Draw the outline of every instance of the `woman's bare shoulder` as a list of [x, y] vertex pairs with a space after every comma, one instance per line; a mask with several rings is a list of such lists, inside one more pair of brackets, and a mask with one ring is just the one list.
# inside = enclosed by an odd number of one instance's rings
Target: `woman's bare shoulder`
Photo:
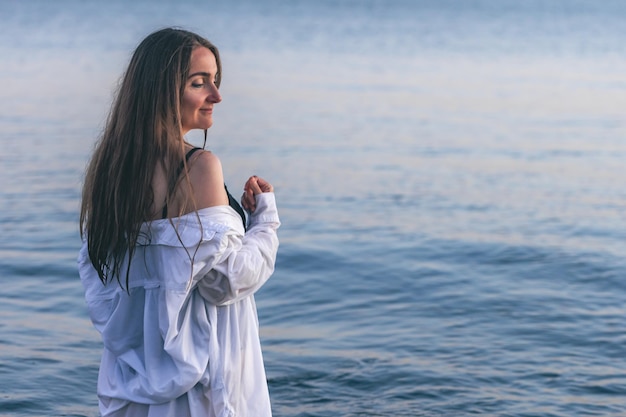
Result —
[[213, 152], [201, 150], [192, 156], [189, 166], [189, 177], [198, 209], [212, 206], [228, 204], [228, 198], [225, 191], [222, 167], [220, 159]]
[[189, 164], [190, 166], [190, 174], [201, 176], [210, 175], [219, 175], [223, 176], [221, 162], [217, 155], [210, 151], [200, 150], [192, 156]]

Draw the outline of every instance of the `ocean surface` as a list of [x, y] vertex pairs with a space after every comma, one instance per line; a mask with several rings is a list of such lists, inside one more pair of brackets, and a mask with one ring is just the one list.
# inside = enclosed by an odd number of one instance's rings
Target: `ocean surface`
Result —
[[[181, 1], [1, 0], [0, 17], [0, 416], [97, 416], [96, 380], [102, 343], [88, 319], [75, 262], [79, 247], [78, 214], [83, 172], [109, 108], [118, 81], [136, 44], [149, 32], [171, 24], [200, 32], [220, 47], [224, 65], [223, 102], [217, 106], [207, 145], [221, 158], [228, 187], [236, 194], [250, 174], [258, 174], [275, 184], [282, 223], [276, 273], [257, 295], [264, 355], [274, 413], [276, 417], [395, 416], [626, 416], [626, 2], [606, 0], [290, 0]], [[191, 134], [190, 140], [201, 145], [201, 136]]]

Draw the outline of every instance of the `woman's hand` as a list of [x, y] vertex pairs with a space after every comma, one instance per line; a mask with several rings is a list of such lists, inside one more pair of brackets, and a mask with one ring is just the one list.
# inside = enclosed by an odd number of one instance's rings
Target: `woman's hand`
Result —
[[250, 212], [254, 212], [256, 208], [256, 201], [255, 196], [258, 194], [268, 192], [273, 192], [273, 187], [270, 183], [265, 180], [257, 176], [253, 176], [249, 178], [244, 187], [244, 192], [241, 199], [241, 202], [244, 209]]

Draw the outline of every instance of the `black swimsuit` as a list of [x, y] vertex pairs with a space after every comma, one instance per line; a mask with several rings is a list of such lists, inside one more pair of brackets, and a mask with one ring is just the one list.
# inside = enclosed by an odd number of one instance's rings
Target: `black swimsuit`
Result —
[[[245, 231], [246, 227], [246, 220], [244, 211], [240, 205], [237, 201], [229, 192], [225, 184], [224, 187], [228, 197], [229, 205], [231, 207], [241, 216], [243, 225]], [[181, 162], [178, 168], [176, 175], [177, 179], [179, 177], [183, 170], [186, 162], [188, 162], [191, 156], [197, 151], [201, 149], [196, 147], [188, 151], [185, 156], [185, 162]], [[167, 218], [168, 211], [166, 203], [162, 210], [162, 217], [163, 219]]]

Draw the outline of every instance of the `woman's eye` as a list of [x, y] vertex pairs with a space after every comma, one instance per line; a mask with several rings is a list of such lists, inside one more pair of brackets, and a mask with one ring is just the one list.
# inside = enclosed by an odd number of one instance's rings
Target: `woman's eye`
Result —
[[204, 85], [204, 83], [192, 83], [191, 86], [195, 88], [202, 88]]

